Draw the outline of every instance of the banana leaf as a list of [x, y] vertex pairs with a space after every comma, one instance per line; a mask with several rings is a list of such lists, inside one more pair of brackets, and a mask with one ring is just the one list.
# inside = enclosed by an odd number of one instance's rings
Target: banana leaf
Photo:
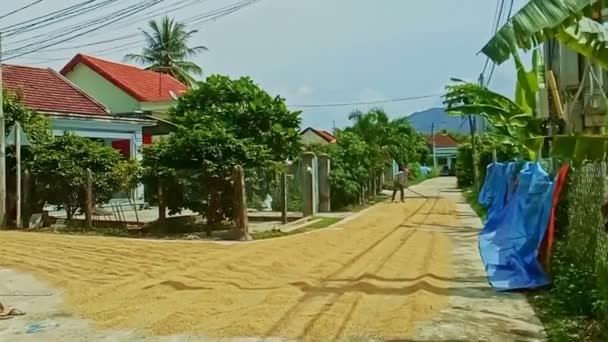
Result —
[[538, 45], [548, 38], [553, 37], [558, 31], [563, 31], [579, 20], [582, 16], [584, 10], [600, 0], [530, 0], [527, 4], [522, 7], [496, 34], [482, 49], [482, 52], [497, 64], [501, 64], [510, 58], [510, 56], [520, 48], [525, 50], [529, 50], [533, 47]]
[[[516, 52], [513, 54], [517, 72], [517, 77], [515, 98], [515, 102], [527, 113], [532, 114], [536, 109], [536, 94], [539, 90], [539, 86], [536, 71], [535, 69], [527, 72], [517, 52]], [[537, 54], [536, 50], [534, 54]]]
[[604, 68], [608, 68], [608, 31], [606, 27], [600, 23], [588, 18], [582, 18], [578, 23], [557, 33], [555, 37], [563, 44], [582, 55], [599, 64]]

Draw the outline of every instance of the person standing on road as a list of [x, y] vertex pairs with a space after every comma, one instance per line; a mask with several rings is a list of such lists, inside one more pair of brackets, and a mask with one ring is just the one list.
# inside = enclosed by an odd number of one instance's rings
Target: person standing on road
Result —
[[404, 202], [404, 190], [407, 186], [407, 182], [409, 173], [407, 166], [403, 167], [399, 167], [399, 172], [395, 175], [394, 183], [394, 187], [393, 191], [392, 200], [394, 203], [397, 190], [401, 191], [400, 192], [400, 196], [401, 202]]

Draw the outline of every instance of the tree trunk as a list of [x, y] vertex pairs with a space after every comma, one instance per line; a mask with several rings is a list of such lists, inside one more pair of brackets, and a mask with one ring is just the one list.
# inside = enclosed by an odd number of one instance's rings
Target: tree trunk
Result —
[[166, 218], [166, 207], [164, 199], [164, 183], [162, 179], [158, 179], [158, 210], [159, 210], [158, 219], [159, 222], [164, 222]]
[[205, 230], [208, 237], [211, 237], [213, 231], [218, 225], [221, 221], [220, 213], [221, 205], [221, 193], [216, 190], [212, 190], [209, 196], [209, 204], [207, 208], [207, 224]]
[[242, 166], [238, 165], [234, 167], [232, 176], [234, 193], [233, 202], [233, 209], [234, 221], [236, 226], [237, 238], [240, 241], [244, 241], [251, 240], [248, 230], [247, 203], [244, 176], [244, 171]]

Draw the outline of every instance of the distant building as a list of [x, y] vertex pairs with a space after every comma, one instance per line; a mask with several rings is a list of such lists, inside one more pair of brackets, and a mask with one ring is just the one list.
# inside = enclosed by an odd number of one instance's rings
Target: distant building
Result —
[[336, 141], [336, 137], [328, 131], [319, 129], [315, 129], [311, 127], [308, 127], [300, 133], [302, 145], [307, 145], [322, 144], [320, 145], [329, 144], [334, 144]]
[[[455, 138], [448, 134], [435, 134], [434, 140], [432, 135], [425, 136], [428, 144], [431, 158], [433, 158], [433, 145], [435, 150], [435, 157], [437, 160], [437, 167], [440, 169], [446, 166], [451, 169], [455, 167], [456, 163], [457, 154], [458, 142]], [[433, 167], [433, 164], [429, 165]]]

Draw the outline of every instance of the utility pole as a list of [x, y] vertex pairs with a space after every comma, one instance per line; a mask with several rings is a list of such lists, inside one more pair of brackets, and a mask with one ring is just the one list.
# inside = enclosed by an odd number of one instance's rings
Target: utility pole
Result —
[[15, 134], [14, 141], [16, 152], [16, 228], [21, 229], [22, 227], [21, 209], [22, 205], [22, 200], [21, 194], [22, 190], [21, 179], [21, 128], [19, 122], [15, 122], [15, 129], [14, 127]]
[[2, 34], [0, 31], [0, 228], [4, 226], [5, 222], [6, 202], [6, 157], [5, 152], [5, 121], [3, 107], [3, 94], [2, 71]]
[[436, 170], [437, 168], [436, 147], [435, 138], [435, 131], [434, 122], [432, 122], [431, 132], [432, 138], [432, 144], [433, 162], [433, 166]]

